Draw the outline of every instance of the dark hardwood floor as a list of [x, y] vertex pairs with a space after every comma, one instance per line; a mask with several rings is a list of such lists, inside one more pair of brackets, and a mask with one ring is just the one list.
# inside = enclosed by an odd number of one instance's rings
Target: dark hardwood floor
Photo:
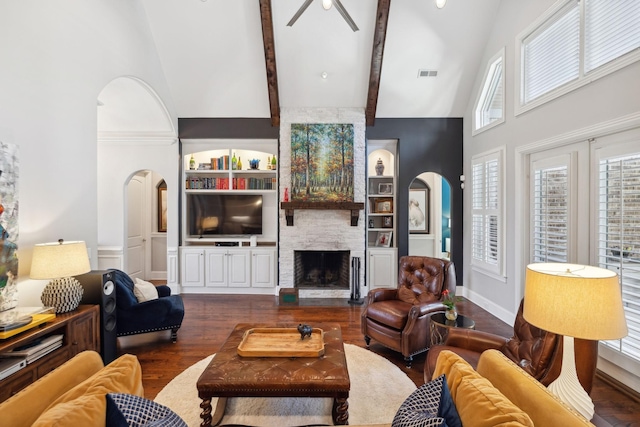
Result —
[[[185, 307], [185, 317], [175, 344], [170, 341], [168, 332], [119, 338], [119, 354], [130, 353], [137, 355], [143, 369], [143, 381], [146, 397], [152, 399], [171, 379], [196, 362], [217, 351], [225, 340], [235, 324], [244, 322], [303, 323], [335, 322], [341, 325], [344, 342], [366, 348], [360, 329], [360, 319], [361, 305], [350, 305], [344, 300], [329, 299], [317, 300], [301, 300], [299, 305], [278, 305], [278, 298], [272, 296], [209, 295], [183, 295]], [[635, 401], [597, 377], [592, 394], [598, 416], [613, 426], [640, 427], [640, 402]], [[459, 312], [474, 319], [477, 329], [511, 337], [513, 328], [471, 302], [465, 300], [458, 304]], [[423, 385], [424, 354], [415, 357], [411, 369], [406, 369], [402, 355], [373, 342], [370, 349], [398, 366], [418, 385]]]

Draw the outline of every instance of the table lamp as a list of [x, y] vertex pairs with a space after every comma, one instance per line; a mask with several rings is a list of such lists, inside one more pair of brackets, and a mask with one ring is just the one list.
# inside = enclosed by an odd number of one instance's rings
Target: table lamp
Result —
[[83, 290], [82, 286], [73, 276], [89, 272], [91, 270], [85, 242], [81, 241], [64, 242], [61, 238], [58, 242], [53, 243], [37, 244], [34, 248], [30, 275], [30, 279], [52, 279], [44, 288], [41, 298], [42, 303], [46, 306], [50, 306], [55, 308], [56, 313], [64, 313], [76, 309], [81, 301]]
[[557, 379], [547, 387], [550, 391], [589, 420], [594, 416], [594, 406], [591, 399], [579, 382], [575, 363], [574, 338], [590, 340], [600, 340], [619, 339], [627, 335], [628, 331], [623, 306], [619, 279], [615, 272], [597, 267], [562, 263], [540, 263], [527, 265], [523, 315], [528, 322], [540, 328], [563, 336], [563, 353], [561, 373]]

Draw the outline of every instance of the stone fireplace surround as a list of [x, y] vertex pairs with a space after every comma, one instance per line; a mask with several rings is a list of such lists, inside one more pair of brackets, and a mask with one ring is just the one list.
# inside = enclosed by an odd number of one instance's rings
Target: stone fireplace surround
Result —
[[[359, 257], [364, 267], [365, 241], [364, 211], [360, 211], [360, 215], [357, 226], [351, 226], [351, 212], [347, 210], [296, 210], [294, 226], [287, 226], [284, 209], [279, 209], [280, 236], [279, 241], [280, 254], [279, 263], [279, 288], [295, 288], [295, 251], [350, 251], [350, 258]], [[281, 202], [285, 189], [290, 188], [291, 182], [290, 167], [291, 123], [348, 123], [354, 125], [354, 202], [364, 202], [366, 194], [365, 169], [366, 165], [365, 118], [364, 109], [327, 108], [323, 109], [309, 108], [305, 109], [281, 108], [279, 168], [279, 198]], [[299, 289], [299, 298], [350, 298], [351, 282], [348, 289]], [[364, 268], [360, 268], [360, 294], [365, 296], [366, 290], [361, 286], [364, 282]], [[352, 280], [351, 272], [348, 281]]]

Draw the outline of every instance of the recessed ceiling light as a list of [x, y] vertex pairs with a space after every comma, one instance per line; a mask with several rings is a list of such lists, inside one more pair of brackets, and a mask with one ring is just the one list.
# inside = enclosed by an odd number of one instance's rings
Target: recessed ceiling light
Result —
[[441, 9], [445, 7], [446, 3], [447, 0], [435, 0], [437, 8]]
[[321, 74], [321, 76], [323, 79], [327, 79], [328, 75], [329, 74], [325, 71], [324, 70]]

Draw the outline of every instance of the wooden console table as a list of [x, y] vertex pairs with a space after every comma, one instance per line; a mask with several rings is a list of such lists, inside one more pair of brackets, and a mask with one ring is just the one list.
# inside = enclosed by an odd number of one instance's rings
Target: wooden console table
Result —
[[294, 211], [300, 209], [331, 210], [351, 210], [351, 226], [357, 226], [360, 212], [359, 211], [364, 209], [364, 203], [352, 202], [281, 202], [281, 209], [284, 209], [286, 218], [287, 226], [294, 226]]
[[23, 332], [5, 340], [0, 340], [0, 352], [7, 352], [51, 335], [63, 334], [63, 341], [62, 346], [45, 355], [4, 379], [0, 381], [0, 402], [4, 401], [38, 379], [59, 366], [80, 352], [87, 350], [100, 351], [99, 312], [99, 305], [81, 305], [74, 311], [67, 313], [59, 314], [51, 321]]

